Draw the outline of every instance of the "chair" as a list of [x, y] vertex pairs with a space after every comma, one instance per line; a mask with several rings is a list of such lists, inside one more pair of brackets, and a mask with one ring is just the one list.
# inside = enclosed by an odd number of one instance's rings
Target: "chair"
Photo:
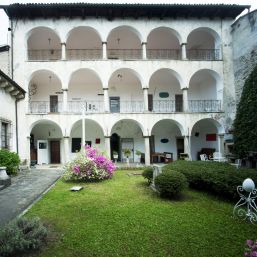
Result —
[[201, 154], [200, 156], [200, 160], [203, 161], [208, 161], [208, 158], [206, 154]]
[[168, 152], [164, 152], [164, 162], [167, 163], [174, 161], [173, 160], [173, 153]]
[[228, 160], [226, 158], [222, 156], [221, 152], [214, 152], [213, 155], [213, 159], [212, 157], [213, 161], [224, 162]]
[[237, 159], [236, 158], [235, 163], [230, 163], [231, 165], [236, 167], [238, 170], [240, 168], [242, 164], [242, 160], [241, 159]]

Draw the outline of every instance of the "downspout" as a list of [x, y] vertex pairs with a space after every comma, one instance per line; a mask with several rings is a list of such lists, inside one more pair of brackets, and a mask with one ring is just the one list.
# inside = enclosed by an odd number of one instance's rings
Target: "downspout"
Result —
[[18, 137], [18, 118], [17, 109], [17, 105], [18, 99], [16, 99], [15, 102], [15, 116], [16, 130], [16, 151], [19, 156], [19, 152]]

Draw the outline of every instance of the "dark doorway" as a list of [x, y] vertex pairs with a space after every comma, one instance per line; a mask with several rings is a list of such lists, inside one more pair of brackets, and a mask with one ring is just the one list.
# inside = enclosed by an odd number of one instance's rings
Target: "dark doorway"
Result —
[[50, 112], [54, 112], [52, 113], [58, 112], [58, 96], [56, 95], [50, 95]]
[[182, 112], [183, 110], [183, 95], [181, 94], [177, 94], [179, 95], [175, 95], [175, 111], [178, 112]]
[[113, 133], [110, 140], [111, 146], [111, 159], [114, 160], [113, 155], [113, 153], [114, 151], [118, 153], [118, 161], [122, 160], [121, 159], [120, 144], [120, 136], [118, 134], [114, 133], [114, 135]]
[[50, 141], [50, 153], [51, 163], [60, 163], [60, 141], [56, 140], [52, 141]]
[[180, 155], [180, 153], [184, 153], [184, 138], [176, 138], [177, 152], [177, 159], [179, 159]]
[[119, 113], [120, 111], [120, 97], [110, 97], [110, 112], [113, 113]]
[[153, 111], [153, 95], [152, 94], [148, 94], [148, 109], [149, 111]]

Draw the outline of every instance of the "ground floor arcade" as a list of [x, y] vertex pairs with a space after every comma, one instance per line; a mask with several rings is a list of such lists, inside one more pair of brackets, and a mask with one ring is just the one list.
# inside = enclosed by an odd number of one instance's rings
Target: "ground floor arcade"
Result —
[[[34, 163], [41, 164], [52, 164], [59, 163], [63, 164], [72, 159], [85, 143], [99, 149], [112, 159], [121, 162], [126, 162], [128, 157], [131, 163], [142, 163], [148, 165], [151, 163], [168, 162], [178, 159], [186, 154], [190, 160], [198, 160], [201, 153], [205, 153], [210, 154], [215, 151], [223, 152], [224, 144], [223, 137], [224, 133], [222, 125], [216, 120], [212, 118], [206, 118], [196, 119], [186, 126], [187, 118], [176, 120], [172, 118], [150, 119], [141, 120], [128, 117], [114, 120], [104, 120], [88, 117], [78, 118], [71, 122], [67, 122], [71, 125], [68, 128], [53, 120], [47, 119], [40, 119], [31, 124], [29, 131], [27, 152], [24, 154], [25, 158]], [[126, 150], [130, 150], [128, 155]]]

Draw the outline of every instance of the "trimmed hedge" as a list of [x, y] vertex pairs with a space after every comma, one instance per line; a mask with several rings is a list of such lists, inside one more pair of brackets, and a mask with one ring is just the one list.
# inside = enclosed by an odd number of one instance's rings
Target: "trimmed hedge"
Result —
[[241, 185], [245, 178], [251, 178], [257, 186], [257, 171], [252, 169], [243, 168], [237, 169], [233, 166], [227, 163], [212, 162], [192, 161], [176, 161], [163, 167], [163, 172], [167, 171], [172, 170], [180, 172], [184, 174], [189, 182], [189, 186], [192, 188], [209, 192], [219, 197], [231, 200], [238, 200], [237, 186]]
[[6, 167], [7, 171], [8, 176], [9, 175], [13, 174], [17, 174], [18, 167], [20, 163], [20, 160], [18, 154], [9, 151], [5, 149], [1, 149], [0, 152], [0, 167]]
[[153, 167], [146, 167], [142, 173], [142, 176], [146, 179], [148, 180], [148, 184], [149, 186], [152, 182], [153, 178]]
[[181, 172], [170, 170], [166, 170], [166, 171], [160, 174], [156, 177], [154, 181], [156, 188], [159, 192], [161, 197], [168, 198], [173, 198], [177, 197], [181, 195], [182, 191], [188, 187], [187, 179], [186, 178]]

